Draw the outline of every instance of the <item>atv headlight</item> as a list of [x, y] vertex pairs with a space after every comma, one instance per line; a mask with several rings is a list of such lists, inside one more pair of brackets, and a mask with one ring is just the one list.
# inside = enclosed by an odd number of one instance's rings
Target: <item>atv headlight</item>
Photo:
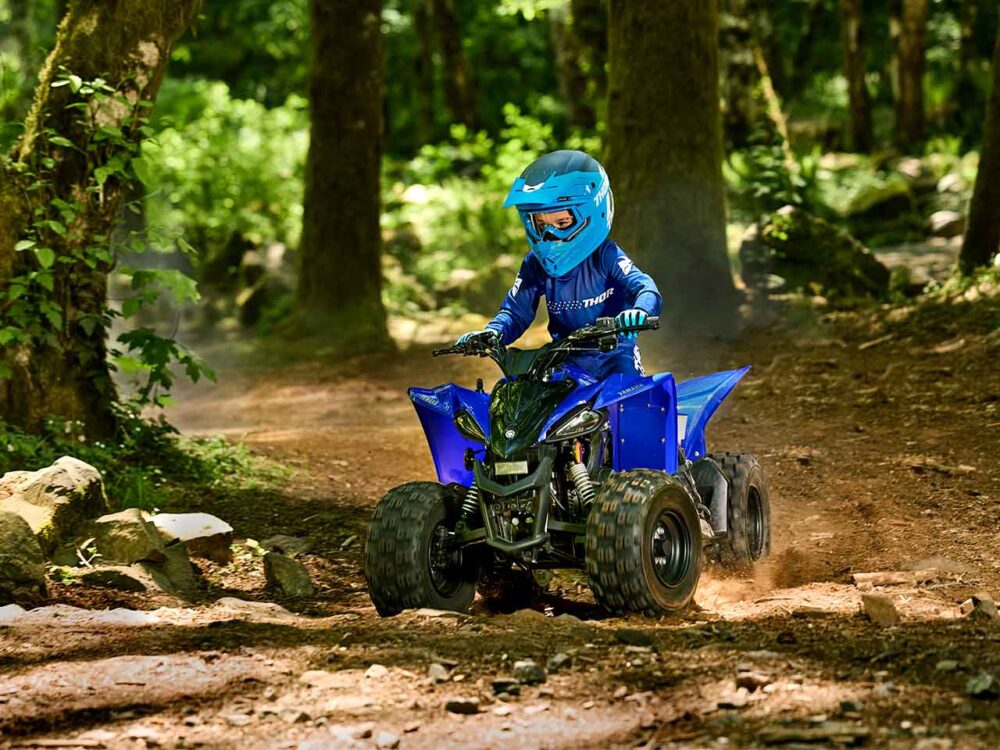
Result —
[[589, 408], [584, 407], [567, 416], [551, 430], [546, 437], [546, 442], [558, 441], [582, 436], [599, 428], [605, 421], [604, 415]]
[[460, 433], [465, 437], [469, 439], [482, 444], [486, 444], [486, 437], [482, 429], [476, 420], [468, 411], [463, 410], [458, 412], [455, 418], [455, 424]]

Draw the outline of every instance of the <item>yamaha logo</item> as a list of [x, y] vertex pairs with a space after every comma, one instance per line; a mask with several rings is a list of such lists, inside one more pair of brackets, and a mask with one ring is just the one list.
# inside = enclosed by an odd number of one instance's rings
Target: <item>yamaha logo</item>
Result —
[[515, 437], [516, 433], [513, 429], [508, 429], [504, 434], [507, 439], [511, 439]]

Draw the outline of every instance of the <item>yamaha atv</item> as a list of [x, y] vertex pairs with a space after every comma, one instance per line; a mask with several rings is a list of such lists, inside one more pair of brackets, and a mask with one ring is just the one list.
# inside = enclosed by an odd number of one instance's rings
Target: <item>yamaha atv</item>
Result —
[[566, 360], [574, 352], [614, 350], [621, 334], [658, 328], [656, 317], [638, 325], [618, 326], [613, 318], [604, 318], [535, 350], [507, 349], [499, 340], [478, 338], [434, 353], [492, 357], [505, 375], [488, 394], [480, 379], [474, 391], [453, 384], [409, 391], [429, 443], [439, 482], [411, 482], [391, 489], [378, 504], [369, 530], [364, 557], [368, 589], [379, 615], [390, 616], [413, 606], [465, 611], [478, 590], [484, 598], [498, 600], [513, 594], [531, 595], [549, 568], [585, 569], [596, 601], [611, 612], [659, 616], [680, 610], [692, 600], [705, 559], [744, 569], [770, 553], [771, 538], [768, 490], [759, 462], [750, 454], [706, 453], [705, 424], [749, 368], [711, 374], [678, 384], [668, 372], [645, 377], [617, 374], [600, 381]]

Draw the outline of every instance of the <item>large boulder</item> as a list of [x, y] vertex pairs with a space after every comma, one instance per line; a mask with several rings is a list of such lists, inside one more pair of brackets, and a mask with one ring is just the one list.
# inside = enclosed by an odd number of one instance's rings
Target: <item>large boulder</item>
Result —
[[45, 592], [45, 562], [41, 547], [32, 529], [20, 515], [8, 512], [0, 512], [0, 604], [7, 604], [25, 597], [32, 598]]
[[168, 593], [187, 599], [193, 599], [198, 595], [199, 591], [197, 574], [189, 558], [187, 550], [183, 544], [174, 544], [166, 547], [164, 551], [165, 556], [163, 562], [141, 562], [137, 564], [151, 576], [159, 588]]
[[231, 561], [231, 546], [233, 539], [233, 528], [227, 523], [216, 517], [206, 513], [185, 513], [181, 514], [157, 514], [150, 519], [165, 541], [169, 544], [179, 542], [184, 543], [191, 555], [208, 559], [221, 564], [226, 564]]
[[881, 299], [888, 294], [890, 273], [865, 246], [843, 229], [798, 208], [785, 206], [758, 227], [752, 227], [744, 237], [739, 253], [742, 265], [742, 278], [749, 288], [760, 290], [776, 287], [784, 291], [793, 290], [821, 293], [836, 303], [862, 297]]
[[89, 528], [102, 561], [130, 564], [142, 561], [155, 562], [162, 562], [166, 559], [164, 541], [156, 527], [145, 516], [142, 511], [136, 508], [130, 508], [118, 513], [105, 515], [95, 520]]
[[18, 514], [26, 521], [36, 536], [44, 552], [51, 553], [60, 542], [75, 537], [83, 523], [110, 511], [100, 473], [93, 467], [72, 457], [64, 456], [50, 466], [34, 472], [19, 471], [7, 473], [0, 478], [0, 510]]

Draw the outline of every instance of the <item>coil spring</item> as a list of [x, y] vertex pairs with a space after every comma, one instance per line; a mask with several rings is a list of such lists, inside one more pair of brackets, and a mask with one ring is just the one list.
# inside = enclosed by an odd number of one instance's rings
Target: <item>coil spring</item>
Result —
[[592, 483], [586, 468], [582, 463], [576, 462], [570, 465], [569, 470], [569, 475], [575, 486], [578, 497], [583, 505], [588, 505], [593, 502], [595, 495], [595, 491]]
[[480, 511], [479, 502], [479, 488], [474, 482], [469, 488], [462, 502], [461, 511], [461, 519], [467, 522], [472, 520]]

